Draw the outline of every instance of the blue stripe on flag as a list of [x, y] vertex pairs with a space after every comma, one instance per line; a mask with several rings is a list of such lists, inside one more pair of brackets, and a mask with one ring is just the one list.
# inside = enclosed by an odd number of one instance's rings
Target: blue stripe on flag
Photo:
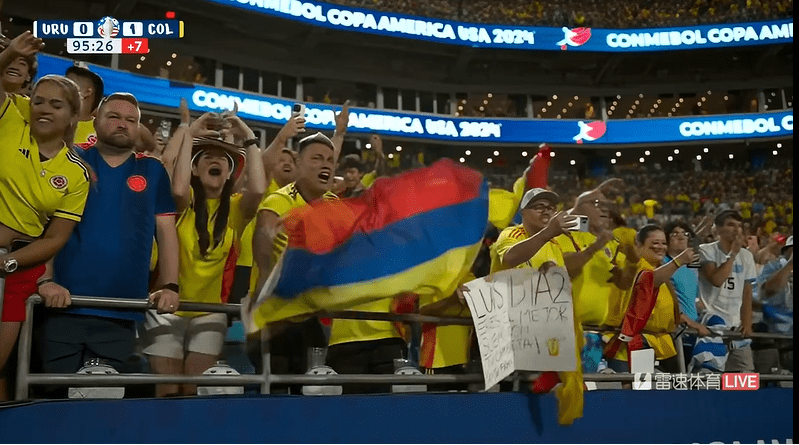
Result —
[[475, 244], [482, 240], [488, 217], [487, 189], [485, 184], [480, 197], [466, 202], [429, 211], [395, 222], [371, 233], [356, 233], [345, 243], [328, 253], [317, 255], [305, 250], [289, 248], [285, 254], [282, 271], [273, 294], [285, 299], [291, 299], [313, 288], [337, 286], [367, 281], [394, 275], [443, 255], [450, 250]]

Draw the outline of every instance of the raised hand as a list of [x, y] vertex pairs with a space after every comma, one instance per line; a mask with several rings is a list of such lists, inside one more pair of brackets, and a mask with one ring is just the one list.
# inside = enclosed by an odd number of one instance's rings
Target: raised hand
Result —
[[187, 125], [187, 126], [191, 124], [191, 119], [187, 101], [185, 98], [181, 98], [180, 103], [179, 109], [180, 113], [180, 118], [181, 122], [180, 125]]
[[548, 222], [545, 229], [552, 237], [554, 237], [568, 232], [567, 228], [573, 225], [578, 218], [577, 216], [568, 214], [567, 212], [561, 211], [552, 216]]
[[34, 37], [30, 31], [25, 31], [8, 43], [8, 48], [14, 53], [20, 56], [29, 57], [34, 55], [44, 47], [44, 44], [42, 39]]
[[384, 155], [383, 150], [382, 137], [381, 139], [379, 135], [374, 134], [369, 137], [369, 142], [371, 146], [379, 156], [383, 156]]
[[343, 104], [341, 112], [340, 111], [335, 117], [336, 128], [335, 131], [342, 134], [346, 132], [347, 130], [349, 119], [349, 99]]
[[304, 116], [299, 115], [295, 115], [288, 119], [287, 123], [282, 127], [278, 135], [278, 139], [282, 139], [283, 141], [287, 141], [295, 137], [300, 133], [305, 132], [305, 120]]
[[206, 112], [191, 124], [190, 127], [191, 133], [193, 137], [202, 137], [219, 138], [221, 134], [220, 131], [224, 126], [224, 122], [217, 113], [211, 112]]

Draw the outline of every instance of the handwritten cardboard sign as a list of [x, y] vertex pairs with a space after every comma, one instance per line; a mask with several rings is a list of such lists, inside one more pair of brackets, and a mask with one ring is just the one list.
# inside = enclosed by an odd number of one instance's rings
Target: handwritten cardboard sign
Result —
[[511, 329], [508, 316], [508, 304], [505, 299], [506, 291], [502, 283], [498, 283], [498, 289], [491, 283], [482, 278], [467, 283], [468, 290], [463, 293], [471, 312], [480, 351], [486, 390], [498, 383], [514, 371], [514, 355], [511, 344]]
[[566, 270], [562, 268], [550, 268], [545, 275], [534, 269], [515, 269], [503, 272], [495, 281], [503, 281], [506, 285], [506, 299], [509, 303], [508, 311], [515, 365], [516, 370], [543, 371], [575, 371], [577, 366], [574, 327], [574, 313], [570, 279]]
[[486, 390], [516, 370], [543, 371], [574, 371], [577, 367], [572, 293], [568, 273], [562, 268], [553, 267], [543, 274], [534, 269], [515, 269], [504, 271], [465, 284], [468, 289], [464, 294], [472, 314], [481, 354]]

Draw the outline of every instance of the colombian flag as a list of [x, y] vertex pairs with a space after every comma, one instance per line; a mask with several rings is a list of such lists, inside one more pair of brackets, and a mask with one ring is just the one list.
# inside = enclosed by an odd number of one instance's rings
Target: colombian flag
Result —
[[488, 220], [488, 187], [480, 173], [444, 158], [429, 167], [417, 169], [391, 178], [380, 178], [360, 197], [335, 201], [319, 201], [289, 213], [282, 223], [289, 239], [287, 248], [249, 311], [245, 309], [244, 317], [250, 330], [257, 330], [269, 323], [311, 314], [321, 310], [343, 310], [372, 301], [412, 293], [426, 299], [439, 300], [450, 296], [469, 271], [479, 250]]

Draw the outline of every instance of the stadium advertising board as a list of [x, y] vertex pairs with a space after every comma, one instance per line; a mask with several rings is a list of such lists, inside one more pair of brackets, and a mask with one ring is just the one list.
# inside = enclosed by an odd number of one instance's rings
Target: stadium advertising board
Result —
[[[400, 137], [433, 141], [476, 143], [536, 144], [543, 142], [558, 144], [608, 145], [719, 140], [737, 140], [764, 137], [783, 137], [793, 135], [793, 119], [792, 110], [750, 114], [691, 116], [687, 117], [587, 121], [571, 119], [501, 119], [461, 117], [365, 108], [351, 108], [348, 132], [355, 134], [368, 134], [375, 133], [388, 137]], [[92, 70], [103, 76], [106, 94], [120, 91], [131, 92], [141, 103], [177, 109], [181, 98], [185, 96], [192, 111], [216, 111], [233, 108], [233, 103], [238, 103], [239, 115], [249, 120], [276, 125], [283, 125], [290, 116], [294, 101], [280, 98], [144, 76], [93, 65]], [[306, 107], [307, 127], [331, 131], [334, 127], [334, 111], [341, 108], [325, 104], [309, 103]], [[40, 53], [39, 58], [39, 75], [52, 74], [63, 74], [73, 61]]]
[[561, 50], [607, 52], [652, 51], [758, 45], [793, 42], [793, 20], [783, 20], [760, 22], [683, 27], [615, 30], [611, 29], [588, 28], [524, 27], [509, 25], [490, 25], [452, 21], [387, 12], [349, 7], [314, 1], [288, 0], [206, 0], [211, 2], [304, 23], [344, 31], [354, 31], [380, 35], [475, 47], [534, 50]]

